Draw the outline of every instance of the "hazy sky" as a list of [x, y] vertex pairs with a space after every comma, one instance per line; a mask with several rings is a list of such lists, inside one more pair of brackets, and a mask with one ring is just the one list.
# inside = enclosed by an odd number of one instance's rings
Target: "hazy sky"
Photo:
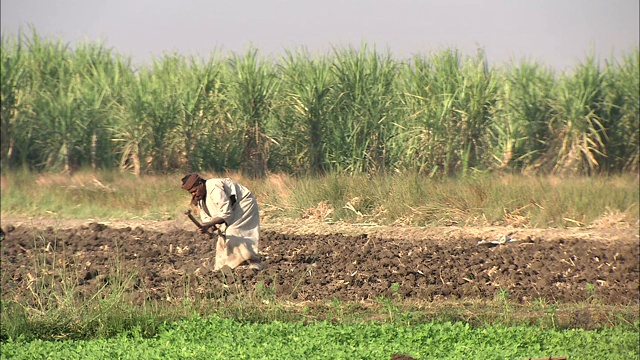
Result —
[[478, 46], [484, 49], [492, 66], [497, 66], [506, 61], [525, 58], [563, 70], [572, 68], [592, 52], [604, 59], [628, 51], [639, 45], [640, 1], [634, 0], [354, 0], [124, 0], [1, 0], [1, 34], [15, 33], [31, 24], [41, 36], [59, 38], [73, 44], [83, 41], [100, 41], [120, 54], [131, 56], [135, 63], [144, 62], [165, 52], [207, 56], [214, 50], [243, 53], [251, 44], [265, 55], [281, 55], [284, 49], [291, 50], [303, 46], [313, 53], [325, 53], [336, 47], [358, 46], [364, 42], [381, 50], [390, 50], [396, 58], [428, 53], [449, 47], [456, 48], [466, 54], [474, 54]]

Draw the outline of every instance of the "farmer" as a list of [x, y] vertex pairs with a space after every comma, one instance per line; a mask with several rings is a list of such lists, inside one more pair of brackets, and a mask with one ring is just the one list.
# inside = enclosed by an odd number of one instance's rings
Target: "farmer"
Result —
[[226, 265], [233, 269], [242, 264], [246, 264], [250, 268], [259, 270], [263, 268], [262, 262], [258, 254], [260, 224], [258, 206], [255, 196], [245, 187], [228, 178], [213, 178], [206, 180], [196, 173], [192, 173], [182, 177], [182, 189], [189, 191], [192, 196], [191, 205], [196, 207], [199, 211], [202, 222], [201, 233], [207, 233], [210, 228], [215, 226], [226, 227], [226, 236], [220, 231], [216, 248], [216, 258], [214, 270], [219, 270]]

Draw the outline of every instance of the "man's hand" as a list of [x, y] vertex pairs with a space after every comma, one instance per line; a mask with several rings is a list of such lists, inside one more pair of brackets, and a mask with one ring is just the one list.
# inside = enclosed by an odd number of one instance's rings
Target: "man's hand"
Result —
[[204, 234], [206, 234], [211, 227], [215, 225], [212, 224], [210, 225], [209, 226], [207, 222], [207, 224], [203, 224], [200, 228], [200, 232]]
[[224, 223], [224, 221], [222, 218], [218, 217], [216, 217], [209, 222], [205, 223], [202, 224], [200, 229], [201, 233], [207, 233], [208, 231], [211, 227], [215, 227], [216, 225]]

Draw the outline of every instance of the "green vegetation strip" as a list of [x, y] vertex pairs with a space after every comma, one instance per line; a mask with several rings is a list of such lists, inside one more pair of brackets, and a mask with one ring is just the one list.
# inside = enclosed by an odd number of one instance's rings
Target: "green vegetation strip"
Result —
[[9, 340], [1, 344], [2, 358], [25, 359], [43, 358], [56, 359], [92, 358], [99, 359], [258, 359], [388, 359], [394, 354], [405, 354], [418, 359], [434, 358], [443, 359], [477, 358], [488, 359], [513, 359], [534, 357], [567, 356], [571, 359], [629, 359], [639, 357], [638, 324], [631, 330], [620, 327], [596, 331], [576, 329], [570, 330], [543, 330], [538, 327], [493, 325], [475, 328], [461, 322], [429, 323], [411, 326], [369, 323], [346, 325], [322, 321], [307, 324], [290, 322], [248, 323], [215, 316], [206, 318], [195, 317], [168, 325], [152, 338], [144, 338], [140, 329], [121, 334], [115, 338], [84, 341], [33, 341]]

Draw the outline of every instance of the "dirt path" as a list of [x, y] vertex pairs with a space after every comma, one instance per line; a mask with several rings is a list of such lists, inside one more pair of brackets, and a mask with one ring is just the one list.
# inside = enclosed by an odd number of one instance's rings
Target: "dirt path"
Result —
[[[340, 234], [356, 236], [365, 234], [371, 236], [387, 238], [411, 239], [415, 240], [428, 238], [434, 240], [448, 241], [452, 239], [469, 238], [475, 238], [485, 241], [495, 241], [506, 235], [516, 239], [543, 239], [547, 240], [574, 239], [605, 241], [640, 241], [640, 230], [628, 224], [617, 224], [600, 228], [577, 228], [557, 229], [553, 228], [539, 229], [504, 227], [423, 227], [383, 226], [375, 224], [354, 224], [343, 222], [330, 223], [314, 220], [304, 219], [272, 218], [262, 222], [261, 226], [264, 231], [270, 231], [286, 234], [304, 235], [317, 234], [327, 235], [334, 234]], [[164, 221], [134, 220], [66, 220], [15, 218], [0, 218], [0, 224], [3, 228], [9, 225], [17, 226], [21, 225], [45, 228], [50, 226], [56, 228], [72, 228], [96, 222], [115, 228], [138, 227], [150, 230], [167, 231], [183, 229], [189, 231], [197, 229], [185, 216], [176, 219]]]

